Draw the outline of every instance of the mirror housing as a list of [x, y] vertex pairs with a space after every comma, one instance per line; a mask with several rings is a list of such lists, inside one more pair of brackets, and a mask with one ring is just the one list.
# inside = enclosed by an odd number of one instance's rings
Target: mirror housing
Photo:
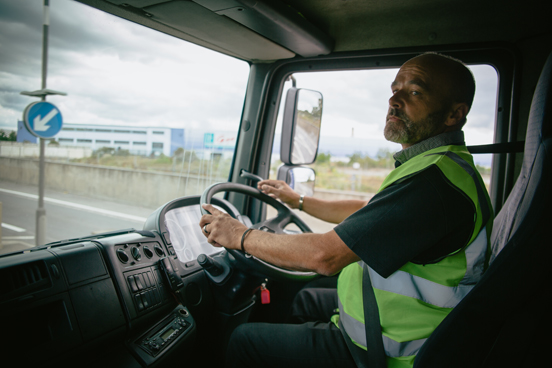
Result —
[[315, 181], [316, 175], [314, 169], [307, 167], [299, 166], [295, 166], [281, 165], [278, 169], [277, 180], [282, 180], [286, 182], [289, 186], [297, 192], [306, 196], [313, 196], [314, 194]]
[[320, 92], [292, 87], [287, 91], [283, 118], [280, 157], [282, 162], [287, 165], [305, 165], [312, 164], [315, 160], [317, 155], [319, 143], [323, 100], [322, 94]]

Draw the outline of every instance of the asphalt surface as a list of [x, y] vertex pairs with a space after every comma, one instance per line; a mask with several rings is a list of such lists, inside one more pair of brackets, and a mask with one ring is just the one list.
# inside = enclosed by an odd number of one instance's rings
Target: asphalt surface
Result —
[[[46, 229], [46, 243], [67, 239], [81, 237], [104, 232], [129, 228], [141, 229], [145, 220], [155, 209], [121, 204], [111, 201], [101, 200], [75, 195], [70, 193], [47, 190], [45, 191]], [[2, 206], [1, 229], [1, 240], [0, 253], [6, 253], [28, 249], [35, 246], [36, 213], [38, 206], [38, 187], [18, 184], [0, 180], [0, 201]]]

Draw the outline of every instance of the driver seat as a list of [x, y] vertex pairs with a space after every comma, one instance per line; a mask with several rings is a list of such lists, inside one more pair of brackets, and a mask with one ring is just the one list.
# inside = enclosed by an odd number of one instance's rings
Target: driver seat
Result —
[[495, 217], [491, 239], [492, 254], [489, 267], [481, 280], [444, 320], [428, 339], [418, 354], [414, 366], [418, 368], [441, 367], [531, 367], [542, 366], [551, 342], [552, 320], [549, 304], [551, 292], [550, 270], [552, 259], [552, 232], [547, 228], [552, 225], [550, 212], [552, 208], [551, 192], [552, 188], [551, 162], [552, 158], [552, 54], [550, 54], [543, 69], [533, 97], [528, 123], [522, 168], [515, 185], [502, 209]]

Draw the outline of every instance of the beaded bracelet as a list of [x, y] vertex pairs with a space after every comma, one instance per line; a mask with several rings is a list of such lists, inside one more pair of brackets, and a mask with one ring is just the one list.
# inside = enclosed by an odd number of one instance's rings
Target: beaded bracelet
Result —
[[303, 206], [304, 200], [305, 195], [304, 194], [300, 195], [298, 210], [299, 209], [301, 211], [303, 210]]

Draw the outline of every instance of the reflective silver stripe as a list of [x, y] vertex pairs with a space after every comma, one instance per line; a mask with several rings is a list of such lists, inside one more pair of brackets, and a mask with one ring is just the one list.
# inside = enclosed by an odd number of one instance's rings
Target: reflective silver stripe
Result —
[[438, 307], [447, 308], [453, 308], [465, 297], [482, 275], [487, 245], [487, 236], [486, 227], [484, 227], [476, 238], [465, 250], [467, 264], [466, 273], [458, 286], [446, 286], [408, 273], [403, 271], [397, 271], [385, 279], [369, 267], [373, 288], [417, 299]]
[[422, 339], [403, 342], [398, 342], [384, 335], [383, 334], [383, 339], [384, 349], [387, 356], [394, 358], [399, 357], [416, 355], [420, 349], [427, 339]]
[[432, 305], [444, 308], [454, 308], [459, 302], [473, 287], [473, 285], [461, 285], [454, 287], [445, 286], [411, 274], [403, 271], [397, 271], [386, 279], [382, 277], [370, 268], [370, 275], [372, 279], [372, 283], [374, 288], [417, 299]]
[[366, 333], [365, 329], [364, 324], [354, 318], [346, 313], [340, 299], [338, 294], [339, 318], [348, 336], [353, 340], [362, 346], [366, 347]]
[[465, 254], [467, 263], [467, 270], [465, 275], [459, 284], [474, 284], [478, 282], [482, 276], [484, 271], [486, 251], [487, 250], [488, 240], [486, 226], [484, 226], [481, 230], [476, 238], [465, 250]]
[[[427, 339], [422, 339], [403, 342], [398, 342], [382, 334], [382, 336], [385, 354], [390, 357], [394, 357], [409, 356], [417, 354], [417, 353]], [[339, 315], [340, 321], [348, 336], [357, 343], [365, 347], [366, 347], [366, 340], [364, 324], [360, 322], [345, 312], [342, 303], [338, 297]]]

